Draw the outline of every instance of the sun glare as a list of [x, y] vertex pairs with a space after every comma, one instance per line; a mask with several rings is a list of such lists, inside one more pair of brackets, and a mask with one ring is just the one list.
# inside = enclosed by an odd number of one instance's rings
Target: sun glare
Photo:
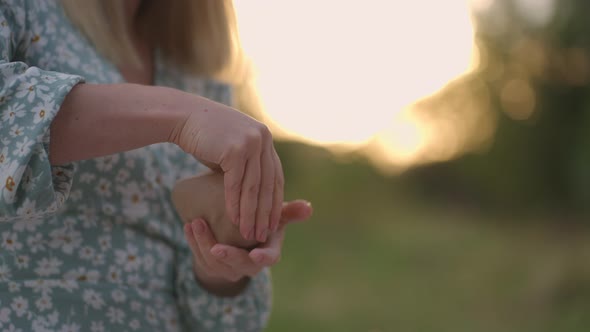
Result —
[[355, 146], [378, 142], [379, 152], [384, 154], [383, 161], [396, 164], [411, 162], [427, 144], [426, 140], [437, 138], [424, 130], [425, 126], [404, 115], [414, 102], [436, 92], [451, 80], [467, 72], [471, 65], [473, 45], [473, 32], [467, 1], [416, 0], [408, 1], [374, 0], [370, 1], [313, 0], [283, 1], [235, 0], [243, 45], [257, 68], [257, 83], [265, 108], [267, 120], [275, 126], [274, 130], [284, 137], [325, 145], [335, 144]]

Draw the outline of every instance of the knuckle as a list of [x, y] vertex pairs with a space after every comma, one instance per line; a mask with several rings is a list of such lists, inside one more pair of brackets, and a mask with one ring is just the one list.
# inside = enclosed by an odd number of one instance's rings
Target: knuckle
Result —
[[246, 130], [245, 139], [245, 140], [250, 146], [255, 145], [260, 145], [262, 141], [262, 135], [260, 131], [256, 129], [251, 129], [247, 131]]
[[261, 123], [258, 128], [260, 135], [260, 136], [264, 141], [271, 140], [272, 140], [272, 134], [270, 130], [266, 125]]

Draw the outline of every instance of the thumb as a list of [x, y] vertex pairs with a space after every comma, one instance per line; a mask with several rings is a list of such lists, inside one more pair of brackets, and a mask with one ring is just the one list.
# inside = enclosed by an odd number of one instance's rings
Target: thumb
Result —
[[294, 200], [296, 201], [287, 202], [283, 203], [281, 214], [281, 219], [280, 224], [285, 225], [291, 223], [304, 221], [310, 218], [313, 212], [313, 207], [312, 209], [311, 203], [305, 200]]

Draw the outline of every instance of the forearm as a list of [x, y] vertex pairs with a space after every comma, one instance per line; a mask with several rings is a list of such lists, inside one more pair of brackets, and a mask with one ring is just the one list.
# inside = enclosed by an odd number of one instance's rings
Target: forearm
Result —
[[167, 141], [171, 132], [186, 117], [188, 108], [183, 106], [187, 99], [194, 98], [195, 108], [199, 107], [199, 98], [174, 89], [130, 84], [78, 84], [67, 96], [62, 105], [50, 128], [50, 161], [54, 166], [74, 161], [98, 157], [138, 148], [152, 144]]

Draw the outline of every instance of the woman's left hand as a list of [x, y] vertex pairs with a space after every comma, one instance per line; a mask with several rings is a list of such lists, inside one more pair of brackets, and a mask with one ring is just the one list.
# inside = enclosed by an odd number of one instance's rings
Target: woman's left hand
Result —
[[267, 241], [249, 252], [243, 249], [223, 244], [217, 243], [207, 223], [201, 218], [185, 225], [184, 229], [187, 240], [194, 256], [194, 269], [197, 279], [205, 289], [219, 296], [234, 296], [240, 293], [248, 283], [248, 277], [252, 277], [259, 273], [263, 268], [277, 264], [280, 258], [285, 229], [285, 225], [294, 222], [303, 221], [309, 218], [312, 213], [311, 205], [307, 202], [302, 200], [284, 203], [281, 213], [280, 229], [270, 235]]

